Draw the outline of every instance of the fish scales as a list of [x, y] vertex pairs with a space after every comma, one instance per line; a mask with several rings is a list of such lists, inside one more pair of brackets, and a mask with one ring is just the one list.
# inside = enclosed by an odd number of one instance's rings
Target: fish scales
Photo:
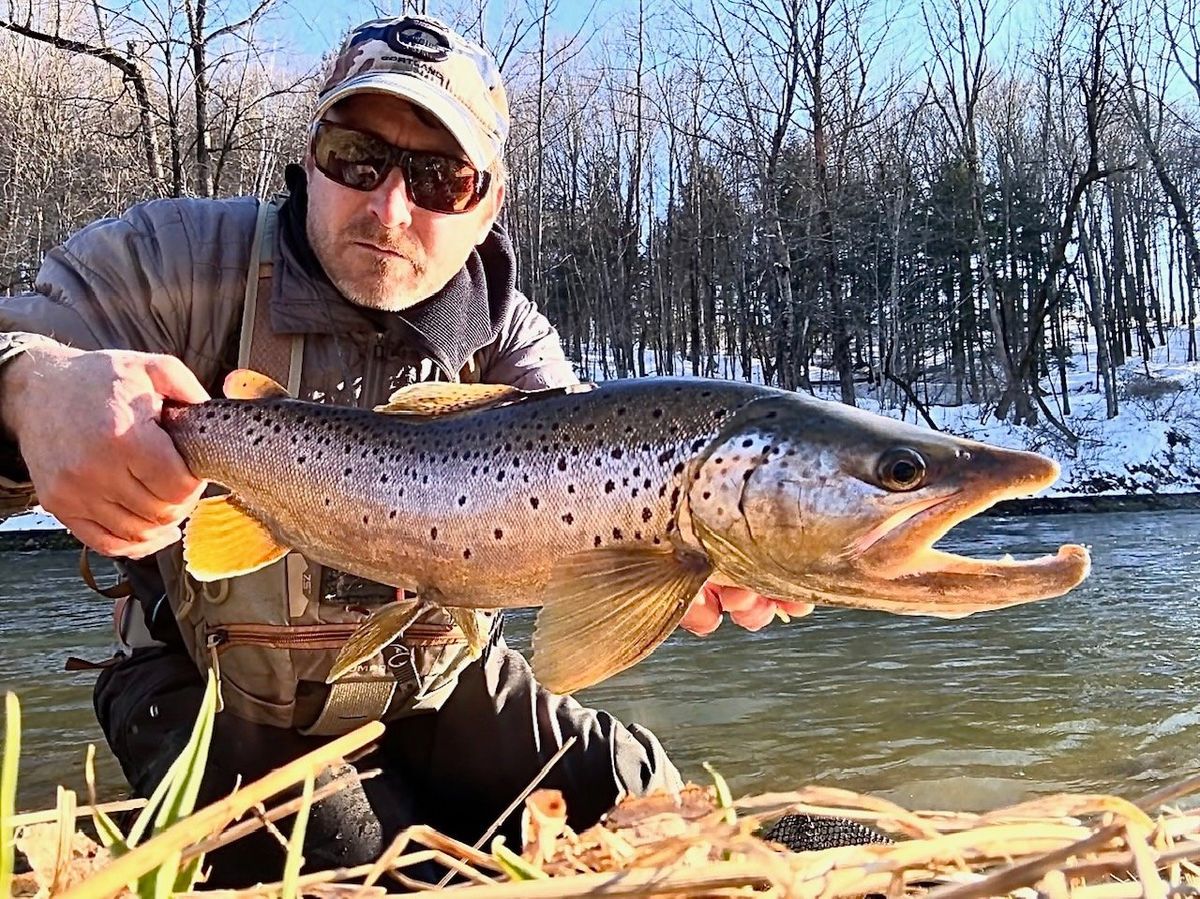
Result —
[[[165, 405], [161, 422], [194, 474], [228, 488], [232, 495], [202, 500], [185, 528], [185, 557], [189, 573], [205, 581], [261, 569], [294, 547], [318, 562], [415, 592], [426, 602], [469, 608], [541, 606], [533, 638], [535, 675], [550, 689], [568, 693], [630, 666], [667, 638], [706, 579], [797, 602], [952, 617], [1063, 594], [1086, 577], [1091, 563], [1086, 549], [1069, 545], [1030, 561], [972, 559], [933, 548], [951, 527], [1002, 499], [1031, 494], [1055, 481], [1059, 467], [1041, 455], [988, 446], [803, 395], [730, 381], [654, 378], [527, 392], [499, 385], [418, 384], [400, 390], [376, 413], [283, 399], [281, 387], [253, 372], [235, 372], [226, 382], [227, 400]], [[412, 617], [406, 604], [389, 604], [370, 618], [347, 644], [329, 676], [336, 679], [393, 639]]]
[[573, 552], [632, 544], [658, 547], [668, 545], [689, 461], [704, 450], [735, 411], [770, 391], [763, 387], [717, 382], [693, 395], [690, 384], [629, 381], [614, 387], [418, 423], [365, 411], [275, 398], [251, 401], [213, 400], [190, 426], [179, 424], [171, 431], [193, 473], [228, 487], [255, 513], [273, 521], [279, 538], [290, 545], [309, 546], [321, 534], [317, 561], [387, 583], [430, 591], [436, 583], [437, 602], [485, 608], [518, 605], [523, 594], [544, 582], [554, 559]]

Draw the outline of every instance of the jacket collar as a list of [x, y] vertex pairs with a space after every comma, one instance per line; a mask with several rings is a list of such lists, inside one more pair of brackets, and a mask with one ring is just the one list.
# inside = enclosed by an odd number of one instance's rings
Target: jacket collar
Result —
[[515, 261], [510, 239], [498, 224], [482, 244], [473, 249], [463, 268], [437, 293], [403, 312], [382, 312], [359, 307], [347, 300], [329, 280], [309, 244], [305, 226], [307, 205], [306, 177], [302, 166], [289, 165], [285, 175], [289, 193], [280, 210], [270, 302], [271, 324], [276, 333], [337, 335], [387, 333], [413, 343], [449, 373], [457, 373], [474, 353], [497, 339], [515, 290]]

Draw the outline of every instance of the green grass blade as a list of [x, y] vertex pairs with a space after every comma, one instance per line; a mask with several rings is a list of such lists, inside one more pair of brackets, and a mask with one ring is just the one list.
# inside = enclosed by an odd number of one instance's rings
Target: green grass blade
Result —
[[543, 871], [528, 862], [508, 848], [503, 843], [503, 837], [497, 837], [492, 844], [492, 856], [507, 876], [513, 881], [524, 881], [544, 879], [548, 879], [548, 875]]
[[[154, 836], [162, 832], [192, 813], [205, 771], [217, 706], [217, 681], [210, 670], [204, 697], [189, 741], [164, 778], [167, 787], [154, 818]], [[189, 864], [180, 871], [180, 853], [175, 852], [163, 860], [157, 869], [146, 874], [138, 881], [138, 894], [146, 899], [168, 897], [172, 892], [189, 890], [200, 868], [199, 863]]]
[[301, 806], [297, 813], [289, 841], [281, 888], [281, 899], [298, 899], [299, 895], [298, 880], [304, 860], [303, 849], [305, 836], [314, 790], [314, 775], [309, 771], [304, 781]]
[[85, 780], [93, 823], [102, 844], [114, 858], [130, 850], [124, 836], [111, 817], [98, 807], [97, 794], [95, 787], [95, 744], [89, 744], [85, 755]]
[[5, 697], [5, 732], [3, 756], [0, 760], [0, 896], [10, 896], [14, 865], [14, 837], [12, 821], [15, 814], [17, 781], [21, 739], [20, 712], [19, 700], [15, 694], [8, 692]]
[[728, 824], [736, 824], [737, 817], [731, 792], [725, 779], [715, 769], [710, 763], [704, 761], [703, 766], [713, 779], [718, 801], [718, 807], [725, 810], [724, 820]]

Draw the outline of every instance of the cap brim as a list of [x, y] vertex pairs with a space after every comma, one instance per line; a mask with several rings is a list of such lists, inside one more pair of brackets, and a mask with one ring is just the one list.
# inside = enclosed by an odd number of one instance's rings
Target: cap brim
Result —
[[423, 80], [393, 72], [367, 73], [351, 79], [320, 99], [313, 117], [317, 120], [334, 105], [349, 96], [359, 93], [377, 93], [399, 97], [425, 109], [437, 118], [457, 140], [470, 162], [479, 170], [486, 170], [499, 155], [500, 147], [487, 136], [468, 111], [448, 92]]

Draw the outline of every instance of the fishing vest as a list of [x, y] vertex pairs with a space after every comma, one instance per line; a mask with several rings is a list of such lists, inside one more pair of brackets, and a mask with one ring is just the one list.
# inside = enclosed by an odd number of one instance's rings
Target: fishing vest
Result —
[[[314, 735], [342, 735], [368, 721], [389, 719], [439, 708], [452, 693], [462, 669], [474, 659], [465, 636], [442, 609], [433, 607], [416, 619], [395, 641], [331, 685], [324, 682], [340, 649], [360, 624], [383, 604], [405, 598], [394, 589], [322, 567], [295, 551], [257, 572], [211, 583], [198, 582], [184, 571], [181, 546], [158, 555], [167, 596], [186, 647], [202, 671], [212, 669], [218, 676], [222, 707], [245, 719]], [[264, 201], [259, 207], [247, 279], [237, 364], [267, 374], [299, 396], [304, 373], [304, 335], [276, 335], [270, 327], [269, 304], [258, 299], [269, 296], [274, 255], [262, 249], [275, 247], [277, 203]], [[479, 632], [488, 634], [494, 614], [477, 612]], [[471, 364], [463, 372], [470, 378]]]

